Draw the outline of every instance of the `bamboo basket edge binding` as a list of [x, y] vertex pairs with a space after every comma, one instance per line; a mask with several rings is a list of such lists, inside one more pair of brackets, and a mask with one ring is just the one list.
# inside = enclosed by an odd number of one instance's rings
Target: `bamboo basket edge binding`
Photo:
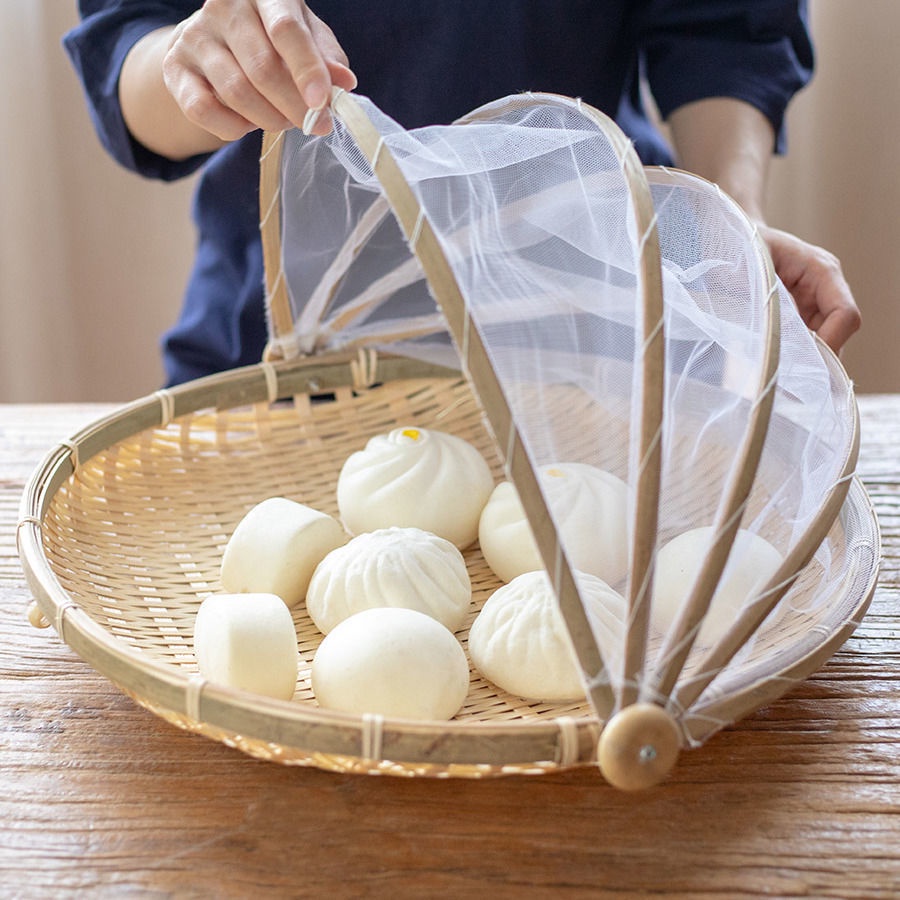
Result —
[[[537, 771], [596, 762], [596, 746], [600, 728], [598, 721], [559, 721], [493, 726], [477, 725], [477, 762], [473, 762], [471, 740], [473, 727], [455, 723], [385, 723], [371, 717], [359, 719], [245, 697], [210, 684], [201, 686], [120, 651], [105, 630], [74, 606], [64, 592], [53, 587], [54, 575], [39, 551], [39, 525], [50, 496], [78, 464], [67, 452], [76, 446], [84, 459], [98, 451], [103, 441], [158, 424], [208, 403], [218, 408], [273, 399], [273, 372], [278, 397], [311, 390], [309, 386], [351, 381], [350, 359], [271, 362], [275, 354], [270, 352], [266, 363], [153, 395], [96, 424], [47, 458], [50, 482], [33, 481], [25, 495], [38, 501], [25, 509], [20, 524], [20, 546], [29, 580], [45, 615], [56, 624], [61, 638], [142, 703], [180, 726], [211, 735], [257, 756], [348, 771], [386, 771], [396, 774], [471, 775]], [[284, 282], [279, 279], [280, 231], [273, 199], [280, 167], [272, 161], [261, 166], [261, 216], [268, 285], [272, 298], [272, 330], [277, 335], [292, 327]], [[294, 751], [277, 739], [290, 733], [293, 724], [295, 733], [315, 735], [315, 744], [330, 751]], [[800, 677], [823, 662], [846, 636], [830, 641], [794, 670]], [[400, 377], [423, 374], [409, 361], [389, 363]], [[775, 688], [765, 691], [756, 686], [751, 703], [757, 706], [781, 692]], [[406, 233], [430, 234], [415, 218], [415, 208], [405, 222]], [[874, 586], [874, 574], [862, 593], [860, 612], [865, 608]], [[277, 143], [277, 136], [267, 136], [263, 157], [265, 161]], [[352, 117], [353, 110], [344, 99], [340, 114]], [[437, 377], [459, 379], [459, 374], [443, 371]], [[655, 428], [652, 410], [648, 434]], [[598, 702], [609, 702], [601, 690]]]

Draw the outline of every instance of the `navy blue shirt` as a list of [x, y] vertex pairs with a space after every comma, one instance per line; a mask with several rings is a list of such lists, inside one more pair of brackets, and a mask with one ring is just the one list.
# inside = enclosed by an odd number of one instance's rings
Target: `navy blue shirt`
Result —
[[[668, 149], [643, 112], [638, 85], [642, 73], [664, 118], [685, 103], [713, 96], [735, 97], [756, 106], [773, 123], [779, 151], [783, 144], [783, 118], [788, 101], [811, 77], [813, 61], [804, 0], [613, 0], [452, 0], [448, 2], [317, 0], [313, 9], [335, 32], [358, 79], [360, 91], [406, 128], [449, 122], [481, 104], [518, 91], [546, 91], [580, 97], [614, 117], [633, 140], [644, 163], [670, 163]], [[82, 20], [63, 40], [84, 86], [91, 115], [104, 146], [121, 164], [147, 177], [173, 180], [203, 167], [192, 208], [199, 241], [180, 319], [162, 340], [169, 384], [260, 361], [267, 337], [263, 299], [263, 267], [258, 225], [259, 132], [254, 133], [214, 153], [176, 162], [152, 153], [131, 137], [121, 115], [117, 86], [123, 60], [136, 41], [152, 30], [181, 21], [202, 6], [201, 0], [79, 0]]]

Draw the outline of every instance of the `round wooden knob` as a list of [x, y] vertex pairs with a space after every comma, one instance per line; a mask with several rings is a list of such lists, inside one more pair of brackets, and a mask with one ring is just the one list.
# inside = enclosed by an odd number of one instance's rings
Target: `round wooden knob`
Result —
[[42, 629], [49, 627], [50, 623], [48, 619], [42, 613], [36, 601], [31, 601], [28, 606], [27, 611], [27, 616], [30, 623], [33, 627]]
[[681, 745], [680, 732], [673, 718], [662, 707], [649, 703], [638, 703], [622, 710], [612, 717], [603, 730], [598, 745], [598, 762], [602, 773], [609, 783], [622, 790], [641, 790], [654, 786], [664, 779], [676, 762]]

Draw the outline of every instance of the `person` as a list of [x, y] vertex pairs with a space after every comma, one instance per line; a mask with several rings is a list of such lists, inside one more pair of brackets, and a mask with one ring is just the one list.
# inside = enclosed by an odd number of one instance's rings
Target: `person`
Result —
[[[63, 40], [82, 81], [95, 125], [105, 147], [120, 163], [148, 177], [173, 180], [202, 168], [193, 205], [199, 243], [180, 318], [162, 340], [169, 385], [260, 360], [266, 341], [262, 258], [258, 226], [258, 170], [262, 131], [301, 126], [310, 110], [319, 110], [313, 133], [326, 134], [332, 126], [327, 107], [332, 87], [359, 89], [406, 128], [447, 122], [489, 101], [523, 89], [579, 96], [616, 118], [646, 164], [676, 164], [721, 185], [758, 225], [777, 270], [807, 325], [837, 352], [860, 325], [860, 313], [834, 254], [765, 224], [763, 202], [769, 159], [785, 148], [784, 116], [789, 100], [812, 77], [813, 55], [804, 0], [709, 0], [518, 0], [514, 4], [459, 0], [449, 4], [394, 0], [365, 5], [351, 0], [317, 0], [315, 12], [301, 0], [80, 0], [81, 21]], [[645, 82], [669, 127], [671, 149], [647, 116], [641, 85]]]

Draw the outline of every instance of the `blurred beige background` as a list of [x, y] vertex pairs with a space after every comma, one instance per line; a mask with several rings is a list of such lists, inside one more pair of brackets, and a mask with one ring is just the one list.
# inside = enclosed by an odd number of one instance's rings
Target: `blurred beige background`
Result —
[[[76, 21], [74, 0], [2, 0], [0, 7], [0, 72], [6, 88], [0, 95], [0, 120], [5, 138], [0, 153], [0, 401], [129, 400], [155, 390], [162, 381], [157, 339], [176, 316], [192, 252], [193, 236], [189, 217], [192, 183], [152, 184], [120, 169], [102, 152], [91, 128], [78, 84], [60, 47], [60, 35]], [[790, 111], [789, 155], [775, 162], [770, 194], [769, 221], [833, 250], [840, 258], [864, 315], [864, 327], [847, 348], [843, 359], [860, 392], [900, 391], [900, 305], [896, 302], [900, 273], [900, 174], [897, 170], [900, 139], [900, 60], [890, 36], [900, 34], [900, 4], [893, 0], [870, 0], [860, 5], [837, 0], [812, 0], [813, 26], [819, 69], [812, 85], [796, 99]]]

